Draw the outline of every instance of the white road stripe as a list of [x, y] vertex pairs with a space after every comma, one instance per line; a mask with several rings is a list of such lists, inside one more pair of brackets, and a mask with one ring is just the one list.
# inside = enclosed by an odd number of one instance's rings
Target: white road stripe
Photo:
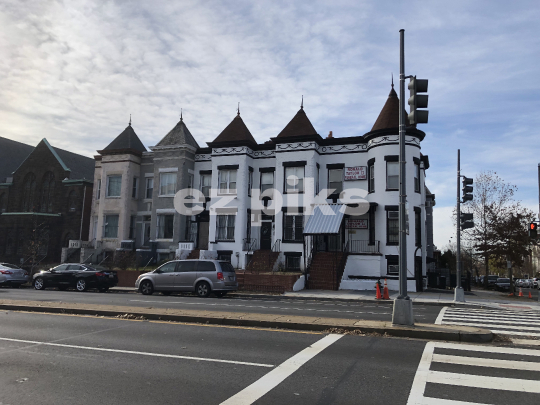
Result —
[[449, 308], [450, 307], [443, 307], [440, 312], [435, 322], [435, 324], [441, 325], [442, 321], [443, 318], [446, 312]]
[[470, 313], [476, 312], [485, 313], [495, 313], [493, 314], [507, 313], [513, 315], [522, 315], [539, 316], [539, 311], [534, 311], [512, 310], [504, 308], [498, 309], [492, 308], [494, 309], [481, 308], [483, 309], [477, 308], [462, 308], [446, 307], [450, 309], [449, 310], [457, 312]]
[[508, 317], [480, 317], [476, 316], [454, 315], [446, 313], [443, 319], [463, 320], [461, 319], [468, 320], [477, 320], [485, 322], [490, 322], [502, 324], [515, 324], [517, 325], [530, 324], [532, 323], [525, 320], [521, 320], [509, 321], [503, 319], [508, 319]]
[[432, 361], [433, 362], [482, 367], [491, 367], [508, 369], [532, 371], [540, 371], [540, 363], [536, 363], [523, 361], [516, 361], [493, 359], [470, 357], [447, 355], [437, 354], [433, 354]]
[[491, 405], [483, 403], [481, 404], [468, 402], [449, 400], [444, 399], [427, 397], [423, 397], [421, 402], [414, 402], [414, 404], [433, 405]]
[[255, 382], [221, 404], [222, 405], [248, 405], [253, 403], [273, 389], [296, 371], [303, 365], [322, 351], [344, 336], [342, 335], [330, 334], [300, 352], [283, 363]]
[[165, 354], [144, 352], [114, 349], [110, 349], [98, 347], [93, 347], [73, 345], [45, 342], [6, 338], [0, 338], [0, 340], [38, 345], [61, 347], [97, 351], [110, 352], [141, 355], [145, 356], [169, 358], [189, 360], [212, 362], [233, 364], [254, 366], [271, 368], [275, 365], [246, 362], [197, 357], [173, 355], [169, 355]]
[[511, 339], [512, 341], [512, 343], [519, 345], [523, 345], [540, 346], [540, 340], [519, 339]]
[[427, 382], [448, 385], [499, 390], [534, 393], [540, 393], [540, 385], [538, 381], [534, 380], [527, 380], [511, 378], [495, 377], [484, 376], [435, 371], [430, 371], [427, 377]]
[[441, 343], [436, 343], [436, 347], [439, 348], [464, 351], [483, 352], [489, 353], [510, 354], [532, 356], [540, 356], [540, 350], [505, 347], [484, 346], [468, 344], [464, 344], [444, 342], [439, 342]]
[[[490, 324], [475, 322], [474, 321], [470, 322], [448, 322], [444, 319], [442, 325], [462, 325], [469, 326], [486, 327], [488, 328], [497, 327], [505, 329], [506, 328], [504, 325]], [[535, 332], [540, 332], [540, 327], [532, 327], [518, 326], [520, 330]], [[509, 325], [508, 329], [513, 329]]]

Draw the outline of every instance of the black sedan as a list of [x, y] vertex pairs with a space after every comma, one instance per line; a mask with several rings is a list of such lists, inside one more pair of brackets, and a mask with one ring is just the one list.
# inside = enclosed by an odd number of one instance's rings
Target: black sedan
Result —
[[33, 282], [35, 290], [42, 290], [49, 287], [56, 287], [61, 290], [65, 290], [69, 288], [74, 288], [78, 291], [83, 292], [90, 288], [95, 288], [102, 292], [107, 291], [110, 287], [114, 287], [118, 282], [118, 278], [116, 272], [98, 270], [86, 264], [63, 264], [39, 273], [33, 275]]
[[506, 291], [510, 289], [510, 279], [508, 278], [498, 278], [495, 284], [495, 286], [496, 290], [501, 291]]

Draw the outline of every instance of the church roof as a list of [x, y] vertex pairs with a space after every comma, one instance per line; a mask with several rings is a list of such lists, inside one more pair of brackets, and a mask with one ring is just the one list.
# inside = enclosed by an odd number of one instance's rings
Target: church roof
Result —
[[200, 147], [181, 118], [180, 120], [174, 128], [156, 145], [158, 147], [180, 145], [184, 145], [186, 144], [198, 148]]
[[316, 135], [317, 133], [306, 114], [302, 106], [301, 108], [293, 118], [277, 136], [277, 138], [282, 138], [300, 136], [312, 135]]
[[129, 150], [130, 149], [141, 153], [147, 151], [146, 147], [142, 143], [139, 138], [136, 134], [132, 127], [130, 122], [128, 126], [123, 132], [119, 135], [105, 148], [102, 150], [104, 151]]
[[12, 174], [35, 148], [33, 146], [11, 140], [7, 138], [0, 137], [0, 183], [6, 182], [6, 178], [11, 177]]
[[257, 143], [238, 113], [237, 115], [225, 129], [216, 137], [212, 143], [251, 143], [256, 145]]
[[[392, 88], [389, 95], [387, 100], [378, 117], [374, 125], [371, 130], [372, 131], [382, 130], [387, 129], [399, 129], [399, 99], [392, 85]], [[405, 122], [406, 126], [409, 126], [409, 122], [406, 114], [405, 116]]]

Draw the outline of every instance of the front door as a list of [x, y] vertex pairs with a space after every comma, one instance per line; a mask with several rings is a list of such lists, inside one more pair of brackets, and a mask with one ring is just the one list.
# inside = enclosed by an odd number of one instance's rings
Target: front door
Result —
[[422, 266], [422, 258], [417, 256], [415, 256], [415, 272], [416, 286], [416, 290], [417, 292], [421, 292], [423, 291], [423, 287]]
[[272, 246], [271, 247], [272, 226], [272, 222], [262, 222], [261, 224], [260, 247], [261, 250], [270, 250]]
[[149, 247], [150, 237], [150, 227], [151, 223], [149, 222], [143, 222], [143, 246]]
[[198, 239], [198, 243], [197, 245], [199, 250], [208, 250], [209, 234], [209, 222], [199, 222]]

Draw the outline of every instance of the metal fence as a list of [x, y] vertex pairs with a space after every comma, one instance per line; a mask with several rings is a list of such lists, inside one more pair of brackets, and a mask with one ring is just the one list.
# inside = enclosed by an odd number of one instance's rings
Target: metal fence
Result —
[[376, 241], [371, 242], [371, 244], [369, 240], [348, 240], [349, 247], [349, 253], [381, 253], [379, 248], [380, 242]]

